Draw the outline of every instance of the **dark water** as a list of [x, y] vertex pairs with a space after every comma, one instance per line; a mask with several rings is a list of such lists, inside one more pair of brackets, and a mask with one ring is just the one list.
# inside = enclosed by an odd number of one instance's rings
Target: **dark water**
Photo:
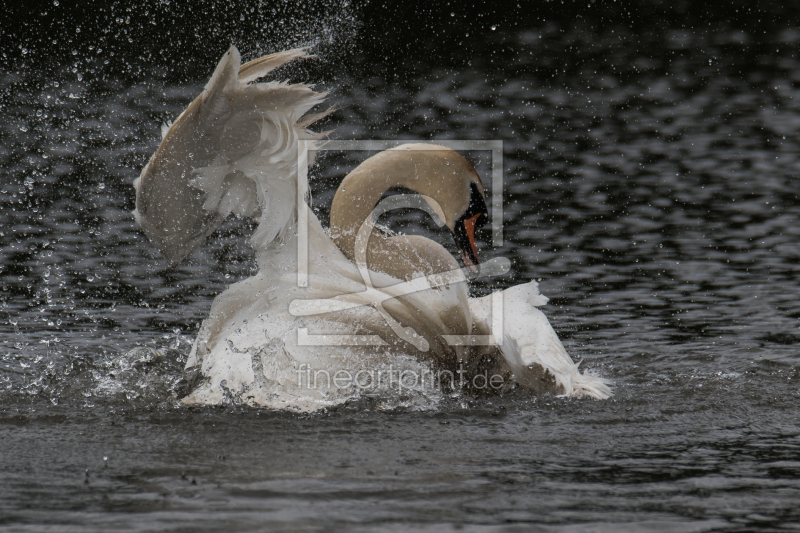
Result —
[[[28, 29], [29, 51], [5, 44], [0, 87], [0, 531], [204, 530], [729, 531], [800, 529], [800, 440], [798, 383], [800, 296], [800, 33], [794, 12], [718, 15], [745, 5], [716, 5], [715, 11], [665, 15], [648, 3], [632, 4], [635, 25], [621, 11], [592, 18], [588, 7], [574, 15], [501, 16], [496, 10], [432, 13], [439, 18], [408, 35], [417, 46], [402, 46], [403, 20], [328, 3], [332, 16], [313, 27], [295, 23], [285, 40], [236, 34], [234, 8], [222, 17], [218, 40], [189, 54], [184, 29], [182, 45], [161, 34], [165, 18], [146, 19], [144, 3], [127, 27], [124, 7], [108, 4], [106, 16], [123, 18], [110, 37], [80, 17], [42, 27], [62, 40], [48, 63], [48, 40]], [[232, 40], [251, 53], [317, 40], [320, 60], [282, 72], [295, 81], [309, 79], [328, 89], [339, 111], [322, 126], [336, 139], [491, 139], [504, 141], [505, 246], [492, 250], [485, 232], [483, 253], [513, 258], [513, 275], [492, 282], [499, 288], [537, 278], [551, 302], [544, 310], [575, 360], [615, 382], [615, 398], [603, 402], [542, 398], [449, 399], [436, 409], [415, 410], [400, 396], [388, 404], [367, 399], [311, 417], [234, 407], [178, 408], [182, 362], [215, 294], [254, 271], [245, 222], [229, 221], [188, 262], [170, 270], [133, 223], [133, 180], [159, 142], [159, 124], [176, 116], [201, 89], [219, 56]], [[366, 153], [321, 157], [313, 187], [322, 218], [338, 179]], [[485, 176], [488, 153], [469, 153]], [[160, 360], [145, 351], [123, 355], [137, 346], [163, 350]], [[182, 53], [193, 68], [180, 70]], [[155, 54], [145, 55], [150, 34]]]

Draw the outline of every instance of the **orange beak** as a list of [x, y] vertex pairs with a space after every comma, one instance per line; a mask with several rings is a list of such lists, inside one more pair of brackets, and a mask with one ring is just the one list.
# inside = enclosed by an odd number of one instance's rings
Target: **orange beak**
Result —
[[482, 227], [488, 220], [488, 213], [482, 191], [477, 183], [470, 183], [470, 200], [467, 208], [461, 217], [455, 222], [452, 232], [463, 263], [468, 268], [475, 274], [479, 274], [478, 248], [475, 238], [476, 230]]
[[461, 249], [460, 252], [462, 260], [466, 266], [476, 273], [478, 272], [477, 266], [479, 265], [477, 244], [475, 238], [475, 232], [477, 220], [483, 215], [480, 213], [468, 219], [464, 220], [463, 224], [467, 237], [469, 249], [467, 250]]

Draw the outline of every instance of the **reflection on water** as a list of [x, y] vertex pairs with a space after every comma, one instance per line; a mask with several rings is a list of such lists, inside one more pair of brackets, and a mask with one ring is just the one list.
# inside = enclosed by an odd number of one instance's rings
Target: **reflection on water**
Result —
[[[291, 527], [328, 522], [343, 528], [408, 523], [424, 526], [595, 523], [598, 530], [619, 531], [619, 523], [632, 523], [631, 530], [676, 531], [750, 528], [798, 521], [797, 347], [800, 342], [800, 199], [798, 195], [800, 99], [799, 31], [780, 28], [767, 34], [741, 29], [631, 31], [627, 26], [544, 23], [486, 33], [484, 47], [446, 62], [417, 60], [410, 68], [378, 63], [379, 55], [353, 57], [338, 71], [328, 57], [304, 71], [325, 81], [339, 110], [325, 125], [339, 139], [500, 139], [504, 141], [505, 246], [483, 253], [513, 258], [513, 275], [491, 282], [501, 287], [536, 278], [551, 300], [547, 313], [573, 357], [616, 383], [616, 399], [605, 402], [518, 398], [477, 401], [457, 396], [439, 410], [418, 413], [398, 399], [388, 414], [371, 399], [311, 418], [235, 408], [190, 410], [171, 407], [185, 354], [216, 293], [255, 270], [244, 238], [253, 227], [232, 219], [185, 264], [170, 270], [134, 225], [132, 181], [159, 142], [159, 124], [175, 117], [201, 88], [214, 63], [209, 60], [189, 83], [172, 81], [149, 62], [117, 80], [95, 62], [78, 77], [69, 64], [54, 70], [0, 71], [0, 406], [1, 455], [0, 508], [9, 524], [69, 524], [81, 530], [102, 529], [136, 512], [145, 529], [170, 529], [176, 520], [195, 529], [273, 523]], [[367, 154], [326, 154], [315, 172], [314, 203], [323, 219], [338, 180]], [[478, 168], [488, 180], [488, 155], [473, 153]], [[422, 228], [413, 213], [394, 223]], [[138, 344], [150, 348], [119, 358]]]

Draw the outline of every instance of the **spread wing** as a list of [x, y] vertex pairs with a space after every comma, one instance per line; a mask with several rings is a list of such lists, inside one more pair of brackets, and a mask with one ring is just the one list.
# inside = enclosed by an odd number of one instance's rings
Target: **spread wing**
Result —
[[[297, 201], [297, 163], [310, 164], [307, 149], [298, 154], [298, 139], [317, 139], [322, 136], [308, 131], [306, 127], [328, 113], [304, 116], [310, 109], [324, 100], [325, 94], [314, 92], [310, 86], [280, 82], [250, 83], [291, 60], [308, 56], [302, 48], [265, 56], [243, 65], [238, 50], [232, 46], [220, 61], [204, 90], [163, 134], [162, 142], [134, 184], [136, 191], [135, 218], [151, 241], [173, 266], [185, 258], [230, 214], [259, 218], [259, 226], [251, 241], [257, 249], [278, 237], [294, 220]], [[300, 184], [300, 191], [307, 190], [307, 184]]]

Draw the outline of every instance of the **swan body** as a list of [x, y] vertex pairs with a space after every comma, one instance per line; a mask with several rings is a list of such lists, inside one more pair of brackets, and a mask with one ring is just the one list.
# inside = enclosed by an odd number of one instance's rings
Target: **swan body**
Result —
[[[222, 58], [203, 93], [165, 130], [161, 144], [136, 181], [136, 221], [173, 266], [192, 252], [230, 214], [258, 218], [259, 225], [251, 240], [260, 270], [256, 275], [231, 286], [214, 300], [209, 316], [202, 325], [185, 368], [193, 387], [184, 403], [213, 404], [228, 401], [311, 412], [388, 386], [435, 398], [440, 386], [456, 388], [479, 375], [496, 377], [497, 388], [522, 387], [534, 392], [605, 398], [611, 395], [606, 380], [579, 372], [539, 307], [547, 302], [534, 281], [482, 298], [469, 298], [467, 276], [479, 267], [474, 232], [487, 218], [480, 177], [463, 157], [447, 148], [424, 144], [406, 145], [372, 156], [344, 179], [332, 204], [330, 231], [324, 229], [304, 200], [308, 190], [298, 166], [312, 164], [308, 148], [322, 136], [306, 129], [326, 113], [306, 114], [326, 96], [307, 86], [274, 82], [251, 83], [284, 63], [306, 55], [302, 48], [270, 55], [243, 65], [234, 46]], [[415, 192], [421, 207], [454, 234], [466, 270], [439, 244], [419, 236], [387, 235], [375, 228], [373, 219], [387, 189], [400, 186]], [[306, 283], [298, 283], [298, 247], [302, 241], [309, 248]], [[497, 322], [495, 296], [502, 297], [502, 333], [498, 339], [492, 325]], [[307, 230], [305, 241], [298, 239], [301, 223]], [[495, 343], [475, 342], [495, 335]]]

